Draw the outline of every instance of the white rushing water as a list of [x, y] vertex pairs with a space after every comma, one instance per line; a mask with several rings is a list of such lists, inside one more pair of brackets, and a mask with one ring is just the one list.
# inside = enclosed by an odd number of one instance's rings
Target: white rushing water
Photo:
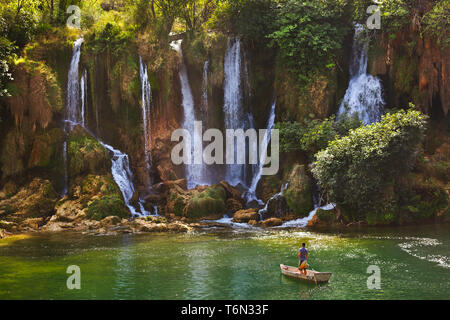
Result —
[[142, 96], [141, 97], [142, 111], [144, 142], [144, 149], [146, 164], [147, 173], [149, 173], [150, 168], [151, 156], [151, 114], [150, 112], [152, 95], [151, 94], [151, 87], [148, 76], [148, 72], [147, 65], [143, 63], [141, 56], [139, 56], [141, 87]]
[[87, 114], [88, 110], [87, 97], [87, 70], [84, 70], [81, 77], [80, 81], [81, 97], [81, 125], [84, 127], [88, 126], [87, 125]]
[[[203, 141], [202, 132], [199, 130], [195, 130], [194, 124], [196, 120], [195, 113], [195, 109], [193, 96], [189, 81], [187, 69], [184, 60], [181, 45], [183, 40], [179, 40], [171, 43], [172, 48], [179, 54], [182, 63], [180, 68], [179, 75], [182, 93], [182, 103], [184, 115], [183, 128], [189, 132], [193, 141], [191, 141], [191, 145], [198, 144], [202, 145]], [[199, 185], [207, 185], [208, 183], [206, 175], [207, 170], [202, 160], [202, 153], [196, 156], [194, 153], [194, 148], [191, 149], [191, 164], [185, 165], [187, 184], [189, 190]], [[195, 163], [194, 159], [200, 159], [200, 163]]]
[[134, 186], [132, 180], [133, 180], [133, 176], [129, 166], [129, 159], [128, 155], [100, 141], [103, 147], [105, 147], [109, 152], [111, 156], [112, 164], [111, 173], [123, 196], [125, 204], [126, 204], [133, 216], [146, 216], [150, 214], [145, 210], [143, 206], [142, 201], [139, 202], [140, 212], [136, 211], [136, 209], [130, 204], [132, 199], [135, 192]]
[[[242, 74], [241, 75], [242, 64], [241, 41], [238, 39], [228, 39], [228, 46], [224, 60], [224, 71], [225, 75], [224, 84], [224, 103], [225, 125], [225, 129], [241, 129], [246, 130], [254, 127], [251, 115], [243, 109], [243, 97]], [[233, 164], [227, 166], [226, 179], [230, 184], [235, 185], [242, 184], [243, 186], [247, 186], [247, 182], [246, 165]], [[236, 157], [237, 148], [235, 144], [235, 159]], [[243, 72], [247, 72], [246, 67]], [[247, 77], [246, 73], [243, 77]]]
[[79, 106], [80, 96], [80, 89], [79, 68], [79, 64], [81, 53], [81, 46], [84, 40], [83, 38], [80, 38], [74, 42], [73, 51], [71, 62], [69, 69], [68, 76], [67, 94], [66, 115], [66, 120], [73, 123], [81, 123], [81, 114]]
[[366, 125], [380, 120], [384, 110], [385, 103], [382, 96], [383, 88], [380, 79], [367, 73], [368, 53], [368, 43], [360, 40], [364, 32], [364, 28], [361, 24], [356, 24], [352, 50], [352, 57], [350, 63], [350, 78], [349, 86], [347, 90], [338, 112], [338, 116], [345, 113], [352, 114], [357, 113], [359, 117]]
[[208, 115], [208, 74], [209, 64], [209, 60], [206, 60], [204, 64], [203, 70], [202, 89], [202, 108], [204, 112], [204, 116], [206, 120], [206, 124], [207, 123]]
[[253, 201], [257, 201], [261, 205], [265, 205], [261, 200], [257, 198], [256, 193], [256, 189], [261, 178], [262, 170], [265, 164], [267, 157], [267, 149], [271, 140], [271, 131], [273, 130], [275, 123], [275, 118], [276, 100], [272, 105], [267, 125], [266, 133], [263, 138], [262, 143], [260, 147], [259, 154], [259, 163], [257, 167], [257, 170], [253, 177], [250, 187], [246, 194], [247, 199], [247, 203]]
[[328, 210], [332, 210], [337, 206], [334, 204], [328, 204], [326, 205], [321, 207], [317, 207], [309, 213], [310, 214], [306, 217], [286, 222], [281, 225], [280, 228], [293, 227], [307, 227], [309, 220], [310, 222], [320, 208], [320, 210], [330, 211]]

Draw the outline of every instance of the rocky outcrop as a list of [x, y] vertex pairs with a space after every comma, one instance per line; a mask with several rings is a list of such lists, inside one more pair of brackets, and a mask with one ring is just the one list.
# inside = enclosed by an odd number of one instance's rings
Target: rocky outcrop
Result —
[[39, 178], [35, 178], [27, 185], [21, 188], [18, 193], [6, 199], [0, 201], [0, 219], [4, 219], [8, 221], [18, 222], [22, 222], [26, 219], [31, 218], [46, 218], [50, 216], [54, 213], [54, 206], [57, 200], [57, 195], [50, 182]]
[[407, 106], [410, 101], [420, 107], [422, 111], [437, 118], [447, 115], [450, 107], [450, 93], [449, 78], [450, 62], [448, 58], [450, 54], [450, 47], [437, 44], [437, 40], [421, 33], [420, 19], [419, 17], [393, 35], [389, 33], [382, 33], [378, 38], [375, 45], [371, 48], [371, 59], [369, 67], [372, 74], [381, 77], [384, 81], [388, 105], [394, 107]]
[[110, 172], [111, 166], [111, 160], [106, 149], [81, 126], [76, 126], [70, 134], [67, 145], [68, 165], [70, 178], [74, 178], [82, 175], [93, 174], [106, 174]]

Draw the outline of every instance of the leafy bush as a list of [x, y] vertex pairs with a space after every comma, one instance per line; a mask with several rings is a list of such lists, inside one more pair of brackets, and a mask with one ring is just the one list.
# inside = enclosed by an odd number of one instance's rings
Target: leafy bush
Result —
[[417, 111], [411, 109], [407, 111], [401, 111], [397, 113], [384, 115], [379, 123], [361, 127], [355, 130], [351, 130], [348, 136], [331, 141], [327, 149], [319, 152], [316, 156], [316, 161], [312, 173], [317, 180], [322, 190], [328, 197], [329, 201], [335, 202], [347, 208], [351, 219], [358, 219], [364, 216], [369, 212], [388, 212], [396, 206], [393, 189], [395, 182], [411, 169], [415, 162], [419, 144], [424, 136], [426, 116]]
[[309, 154], [314, 154], [328, 146], [329, 141], [336, 139], [338, 137], [345, 136], [351, 129], [355, 129], [361, 126], [362, 122], [355, 116], [342, 115], [337, 122], [334, 116], [323, 120], [314, 119], [314, 120], [305, 119], [303, 123], [295, 122], [282, 122], [276, 124], [276, 128], [280, 130], [280, 149], [282, 152], [303, 151]]
[[444, 0], [440, 1], [437, 1], [433, 8], [429, 11], [423, 16], [422, 20], [423, 26], [424, 24], [423, 32], [436, 38], [439, 44], [444, 47], [448, 46], [450, 43], [450, 38], [448, 37], [450, 24], [450, 0]]
[[254, 43], [266, 44], [268, 41], [267, 36], [276, 30], [274, 29], [278, 11], [273, 1], [267, 0], [226, 0], [219, 2], [211, 18], [208, 22], [209, 27], [227, 33], [231, 32], [242, 37], [245, 40]]

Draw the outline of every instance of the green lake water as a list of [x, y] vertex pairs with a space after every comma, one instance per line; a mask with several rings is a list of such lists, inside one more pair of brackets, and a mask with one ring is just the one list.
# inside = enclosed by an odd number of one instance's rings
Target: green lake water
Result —
[[[318, 233], [301, 230], [241, 230], [223, 230], [215, 229], [187, 234], [152, 234], [109, 236], [97, 236], [72, 233], [46, 234], [33, 235], [28, 238], [12, 238], [0, 240], [0, 299], [253, 299], [426, 299], [450, 299], [450, 229], [448, 225], [366, 230], [358, 232], [344, 233], [332, 232]], [[302, 241], [307, 243], [310, 254], [309, 263], [313, 269], [334, 273], [329, 283], [320, 285], [300, 282], [281, 275], [279, 264], [297, 265], [296, 252]], [[66, 282], [69, 275], [65, 271], [69, 265], [78, 265], [81, 270], [81, 290], [67, 290]], [[367, 268], [371, 265], [377, 265], [381, 271], [381, 290], [371, 290], [367, 289]]]

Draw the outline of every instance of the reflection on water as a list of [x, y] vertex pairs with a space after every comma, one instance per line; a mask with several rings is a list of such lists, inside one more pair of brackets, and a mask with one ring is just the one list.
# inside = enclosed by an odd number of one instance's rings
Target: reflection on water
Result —
[[[73, 233], [47, 234], [0, 240], [0, 299], [240, 299], [450, 299], [449, 270], [450, 234], [448, 226], [430, 226], [395, 229], [384, 229], [347, 232], [314, 233], [303, 230], [243, 230], [225, 231], [213, 230], [180, 235], [172, 234], [153, 234], [110, 236], [92, 236]], [[279, 264], [297, 265], [296, 253], [301, 242], [306, 242], [310, 253], [309, 263], [314, 270], [332, 272], [333, 276], [328, 284], [317, 285], [286, 278], [280, 274]], [[66, 268], [74, 264], [81, 267], [82, 290], [68, 290], [65, 285], [67, 279]], [[366, 271], [369, 265], [378, 265], [381, 269], [381, 290], [369, 290], [366, 284], [368, 275]]]

